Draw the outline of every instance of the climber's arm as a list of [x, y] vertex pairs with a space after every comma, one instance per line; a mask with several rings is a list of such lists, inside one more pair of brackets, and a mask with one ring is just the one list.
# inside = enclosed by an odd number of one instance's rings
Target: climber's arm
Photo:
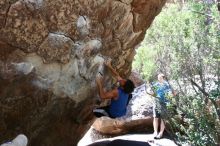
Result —
[[99, 75], [96, 79], [97, 87], [98, 85], [99, 94], [102, 99], [112, 99], [116, 100], [118, 97], [118, 90], [116, 89], [114, 89], [110, 91], [106, 92], [103, 87], [101, 76]]

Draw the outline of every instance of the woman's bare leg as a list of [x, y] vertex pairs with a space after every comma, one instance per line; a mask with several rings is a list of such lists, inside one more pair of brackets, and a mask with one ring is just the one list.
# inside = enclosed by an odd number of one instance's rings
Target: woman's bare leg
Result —
[[154, 136], [157, 136], [158, 130], [158, 123], [159, 119], [158, 118], [154, 118], [153, 123], [154, 132]]
[[159, 137], [162, 137], [163, 135], [163, 133], [165, 129], [165, 124], [163, 119], [161, 119], [160, 128]]

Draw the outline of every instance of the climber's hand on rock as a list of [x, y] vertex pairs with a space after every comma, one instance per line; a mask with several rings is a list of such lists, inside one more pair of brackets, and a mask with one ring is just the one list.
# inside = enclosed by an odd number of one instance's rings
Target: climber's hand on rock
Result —
[[112, 66], [111, 63], [112, 60], [110, 59], [106, 59], [108, 60], [104, 60], [106, 61], [104, 62], [106, 66], [111, 67]]

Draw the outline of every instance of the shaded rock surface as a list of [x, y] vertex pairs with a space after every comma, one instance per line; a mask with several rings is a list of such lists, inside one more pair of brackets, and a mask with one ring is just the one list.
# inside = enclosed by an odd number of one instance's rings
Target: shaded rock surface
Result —
[[132, 71], [129, 77], [129, 79], [131, 79], [134, 83], [136, 88], [137, 87], [143, 84], [144, 84], [145, 80], [144, 82], [144, 79], [142, 79], [141, 75], [139, 75], [141, 74], [136, 71]]
[[119, 146], [123, 145], [130, 146], [135, 146], [133, 145], [138, 146], [150, 146], [147, 142], [143, 142], [137, 141], [125, 140], [118, 139], [111, 141], [107, 141], [97, 142], [90, 145], [91, 146]]
[[[6, 139], [11, 139], [20, 133], [24, 133], [29, 138], [29, 145], [34, 146], [59, 146], [64, 145], [66, 146], [75, 145], [88, 127], [93, 116], [91, 111], [98, 99], [95, 81], [96, 74], [101, 70], [106, 76], [105, 81], [112, 81], [102, 64], [105, 58], [112, 58], [114, 67], [119, 71], [122, 76], [127, 77], [131, 69], [131, 63], [135, 54], [135, 47], [143, 40], [146, 30], [151, 24], [156, 15], [160, 12], [166, 0], [64, 0], [0, 0], [0, 7], [0, 110], [0, 143], [3, 143]], [[105, 87], [110, 87], [112, 82], [109, 82]]]
[[149, 146], [147, 145], [154, 146], [177, 146], [173, 141], [167, 138], [163, 138], [158, 140], [154, 140], [152, 135], [150, 134], [132, 134], [128, 135], [118, 136], [116, 137], [107, 139], [103, 139], [89, 145], [87, 146], [121, 146], [121, 144], [126, 144], [126, 146]]

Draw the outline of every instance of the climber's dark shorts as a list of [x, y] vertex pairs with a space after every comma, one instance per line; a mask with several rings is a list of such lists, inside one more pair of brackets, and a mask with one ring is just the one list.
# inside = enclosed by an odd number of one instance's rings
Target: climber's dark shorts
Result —
[[116, 118], [112, 116], [111, 116], [109, 112], [108, 113], [109, 106], [104, 106], [106, 107], [100, 107], [93, 110], [94, 115], [99, 118], [99, 117], [106, 116], [112, 118]]

